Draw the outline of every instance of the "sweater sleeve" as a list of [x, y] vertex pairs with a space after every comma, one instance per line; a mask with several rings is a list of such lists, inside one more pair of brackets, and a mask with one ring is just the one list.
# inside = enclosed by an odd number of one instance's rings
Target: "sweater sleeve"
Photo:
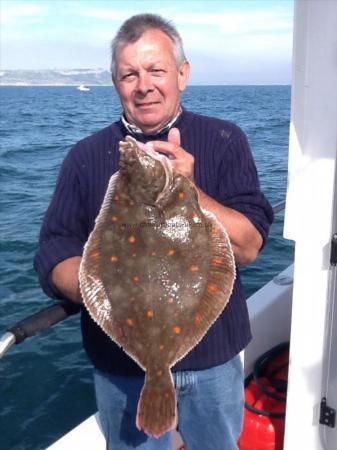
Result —
[[56, 298], [62, 298], [62, 294], [58, 290], [51, 280], [51, 271], [60, 262], [68, 258], [82, 255], [84, 244], [87, 238], [87, 232], [84, 219], [84, 204], [83, 200], [85, 197], [84, 189], [81, 185], [80, 179], [72, 153], [71, 151], [62, 164], [52, 199], [43, 221], [39, 239], [39, 247], [34, 259], [34, 268], [37, 272], [42, 289], [49, 297]]
[[267, 199], [261, 191], [257, 172], [254, 160], [246, 136], [239, 127], [236, 127], [228, 139], [227, 145], [225, 150], [221, 152], [222, 158], [219, 165], [219, 183], [218, 190], [221, 203], [244, 214], [252, 223], [262, 236], [264, 245], [267, 238], [270, 226], [273, 221], [273, 210]]

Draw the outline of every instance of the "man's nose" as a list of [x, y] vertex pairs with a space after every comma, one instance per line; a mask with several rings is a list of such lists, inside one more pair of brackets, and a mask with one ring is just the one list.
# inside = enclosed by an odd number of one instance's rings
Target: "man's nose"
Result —
[[145, 94], [150, 91], [153, 90], [153, 85], [151, 77], [149, 73], [145, 72], [140, 74], [139, 73], [137, 89], [140, 93]]

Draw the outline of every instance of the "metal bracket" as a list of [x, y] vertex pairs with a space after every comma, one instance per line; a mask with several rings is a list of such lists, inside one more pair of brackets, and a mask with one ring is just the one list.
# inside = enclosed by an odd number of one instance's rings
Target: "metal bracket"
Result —
[[320, 408], [320, 418], [319, 423], [334, 428], [335, 426], [336, 414], [336, 410], [328, 406], [326, 397], [323, 397], [321, 401]]
[[330, 263], [332, 266], [336, 266], [337, 264], [337, 233], [334, 233], [331, 240], [331, 246], [330, 259]]

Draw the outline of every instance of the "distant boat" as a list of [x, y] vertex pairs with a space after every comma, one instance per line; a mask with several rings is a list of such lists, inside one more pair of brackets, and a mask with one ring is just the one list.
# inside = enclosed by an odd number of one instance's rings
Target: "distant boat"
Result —
[[86, 86], [83, 84], [82, 84], [76, 88], [79, 90], [82, 91], [90, 91], [90, 88]]

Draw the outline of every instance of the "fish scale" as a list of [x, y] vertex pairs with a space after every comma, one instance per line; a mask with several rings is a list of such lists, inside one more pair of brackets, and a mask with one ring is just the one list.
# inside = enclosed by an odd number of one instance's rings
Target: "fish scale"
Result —
[[158, 437], [176, 427], [178, 418], [175, 392], [170, 369], [198, 343], [223, 310], [231, 294], [235, 277], [235, 263], [230, 241], [223, 227], [210, 212], [200, 209], [196, 187], [192, 182], [172, 168], [171, 163], [164, 155], [159, 155], [149, 146], [139, 143], [129, 136], [120, 145], [120, 167], [118, 172], [111, 177], [95, 226], [85, 246], [79, 274], [80, 286], [84, 304], [93, 320], [146, 372], [144, 385], [138, 404], [136, 425], [146, 433]]

